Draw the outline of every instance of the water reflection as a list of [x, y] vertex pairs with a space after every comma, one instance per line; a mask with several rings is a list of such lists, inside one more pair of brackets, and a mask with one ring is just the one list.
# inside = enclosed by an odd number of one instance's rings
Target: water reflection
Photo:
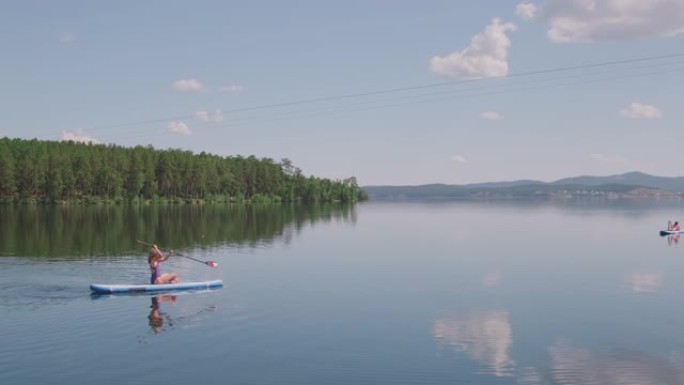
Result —
[[484, 277], [482, 281], [485, 286], [490, 287], [495, 287], [499, 285], [501, 278], [501, 272], [499, 271], [492, 271], [494, 272], [487, 273]]
[[447, 344], [456, 350], [465, 352], [473, 359], [486, 366], [485, 372], [497, 376], [508, 376], [513, 374], [515, 364], [509, 353], [513, 343], [511, 326], [508, 317], [508, 311], [486, 311], [484, 312], [474, 312], [462, 317], [451, 317], [437, 320], [434, 326], [434, 336], [438, 343]]
[[586, 349], [576, 347], [565, 341], [558, 341], [549, 349], [552, 361], [552, 374], [555, 384], [608, 385], [680, 385], [684, 383], [684, 374], [680, 366], [669, 360], [659, 357], [652, 356], [643, 352], [627, 350], [615, 351], [603, 354], [598, 354]]
[[[150, 330], [155, 335], [181, 327], [182, 328], [191, 325], [196, 325], [202, 323], [204, 315], [208, 313], [214, 313], [217, 309], [217, 305], [213, 304], [207, 305], [198, 310], [185, 314], [174, 314], [172, 317], [171, 313], [179, 313], [179, 311], [168, 311], [167, 307], [178, 305], [180, 295], [164, 294], [159, 294], [151, 297], [151, 301], [150, 310], [147, 317]], [[198, 295], [205, 291], [183, 293], [187, 295]], [[140, 338], [138, 342], [144, 342], [145, 338]], [[207, 290], [206, 292], [215, 291], [213, 290]]]
[[148, 316], [149, 325], [151, 329], [154, 334], [158, 334], [164, 330], [164, 324], [166, 319], [167, 328], [168, 327], [172, 328], [174, 324], [173, 319], [166, 314], [161, 311], [160, 306], [160, 302], [176, 303], [176, 296], [172, 295], [160, 295], [151, 297], [151, 310]]
[[79, 206], [0, 206], [0, 215], [3, 219], [3, 224], [0, 228], [0, 256], [43, 256], [81, 259], [85, 256], [122, 255], [137, 249], [136, 239], [152, 239], [159, 244], [172, 245], [176, 248], [230, 244], [237, 246], [257, 247], [278, 241], [288, 244], [305, 225], [318, 222], [341, 221], [355, 224], [357, 219], [355, 205], [339, 204], [301, 205], [236, 205], [227, 204], [223, 205]]
[[517, 378], [517, 385], [536, 385], [549, 384], [549, 382], [544, 380], [543, 376], [536, 368], [530, 367], [524, 367], [526, 368], [521, 368], [520, 372]]
[[661, 285], [662, 281], [661, 273], [651, 272], [637, 272], [630, 275], [626, 278], [633, 292], [638, 293], [652, 293], [656, 292]]
[[678, 244], [680, 236], [680, 234], [675, 234], [667, 236], [668, 245], [672, 246]]

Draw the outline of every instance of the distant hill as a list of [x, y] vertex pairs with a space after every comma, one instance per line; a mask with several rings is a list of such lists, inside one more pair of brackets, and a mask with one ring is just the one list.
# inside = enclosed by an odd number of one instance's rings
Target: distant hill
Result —
[[366, 186], [362, 188], [371, 200], [406, 200], [429, 199], [480, 199], [485, 198], [502, 199], [591, 197], [616, 198], [649, 197], [674, 197], [684, 194], [684, 177], [660, 177], [638, 172], [630, 172], [624, 174], [608, 176], [582, 176], [566, 178], [551, 182], [546, 182], [531, 180], [526, 180], [459, 185], [433, 184], [414, 186]]
[[598, 176], [582, 176], [567, 178], [552, 182], [552, 184], [579, 184], [593, 186], [604, 184], [624, 184], [644, 186], [661, 189], [667, 191], [682, 193], [684, 192], [684, 177], [667, 177], [655, 176], [639, 172], [631, 172], [623, 174], [602, 177]]
[[518, 180], [520, 181], [493, 182], [463, 185], [472, 188], [503, 188], [520, 186], [529, 185], [536, 185], [545, 184], [545, 182], [532, 180]]

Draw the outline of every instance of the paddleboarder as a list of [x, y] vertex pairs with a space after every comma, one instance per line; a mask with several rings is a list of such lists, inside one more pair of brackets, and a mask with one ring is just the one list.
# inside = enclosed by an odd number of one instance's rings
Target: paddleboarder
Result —
[[670, 221], [668, 221], [668, 230], [673, 231], [680, 231], [680, 226], [678, 223], [678, 221], [676, 221], [673, 223]]
[[150, 284], [167, 284], [178, 283], [178, 279], [176, 274], [170, 273], [161, 274], [160, 271], [159, 264], [168, 260], [173, 253], [173, 250], [169, 250], [168, 254], [164, 256], [157, 246], [156, 244], [152, 246], [148, 257], [148, 261], [151, 271], [151, 275]]

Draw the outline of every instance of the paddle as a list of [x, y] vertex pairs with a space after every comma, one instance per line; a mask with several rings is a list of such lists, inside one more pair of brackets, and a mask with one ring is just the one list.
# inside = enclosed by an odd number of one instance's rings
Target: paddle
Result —
[[[189, 259], [199, 262], [203, 263], [211, 267], [217, 267], [219, 263], [212, 261], [204, 261], [187, 256], [184, 255], [179, 253], [173, 253], [176, 255]], [[137, 241], [138, 243], [151, 247], [154, 245], [138, 240]], [[159, 248], [161, 249], [159, 250], [165, 250], [163, 249]]]

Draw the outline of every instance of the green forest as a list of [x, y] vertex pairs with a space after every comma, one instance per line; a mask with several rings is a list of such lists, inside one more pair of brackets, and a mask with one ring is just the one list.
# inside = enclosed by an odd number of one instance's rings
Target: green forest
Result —
[[195, 202], [353, 202], [367, 199], [366, 195], [353, 176], [340, 181], [305, 175], [287, 159], [277, 162], [269, 158], [234, 156], [225, 157], [204, 153], [196, 154], [192, 152], [178, 149], [159, 150], [149, 146], [124, 147], [111, 144], [78, 143], [70, 141], [55, 141], [12, 139], [0, 138], [0, 201], [6, 203], [84, 203], [167, 202], [172, 203]]

